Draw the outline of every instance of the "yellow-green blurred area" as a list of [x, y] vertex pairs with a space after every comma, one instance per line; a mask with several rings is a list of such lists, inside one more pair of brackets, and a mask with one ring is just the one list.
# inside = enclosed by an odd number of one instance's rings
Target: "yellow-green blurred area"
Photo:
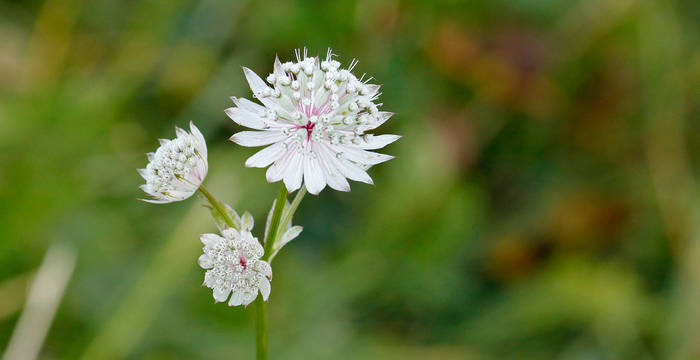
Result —
[[[266, 77], [276, 56], [291, 61], [297, 47], [324, 56], [330, 46], [345, 66], [357, 57], [356, 75], [366, 73], [382, 84], [381, 109], [398, 113], [376, 132], [404, 135], [402, 139], [382, 150], [397, 157], [370, 170], [375, 186], [353, 182], [350, 194], [328, 190], [304, 199], [293, 221], [305, 230], [276, 257], [269, 307], [271, 359], [700, 359], [700, 120], [700, 4], [696, 1], [615, 0], [253, 1], [176, 0], [115, 1], [53, 0], [4, 1], [0, 1], [0, 350], [5, 350], [17, 326], [47, 250], [58, 245], [67, 259], [76, 259], [74, 272], [59, 272], [45, 262], [49, 281], [35, 290], [58, 295], [57, 315], [42, 311], [23, 336], [40, 345], [40, 359], [250, 359], [254, 357], [253, 309], [214, 304], [211, 290], [200, 286], [205, 272], [196, 263], [202, 249], [198, 234], [217, 231], [200, 197], [165, 206], [143, 203], [138, 172], [161, 138], [174, 138], [174, 128], [193, 120], [206, 136], [210, 154], [207, 187], [222, 200], [255, 216], [257, 237], [279, 185], [265, 182], [265, 169], [245, 169], [244, 160], [256, 151], [226, 141], [238, 128], [222, 111], [232, 105], [229, 96], [252, 97], [240, 67], [246, 66]], [[58, 285], [61, 273], [69, 278], [64, 293]]]

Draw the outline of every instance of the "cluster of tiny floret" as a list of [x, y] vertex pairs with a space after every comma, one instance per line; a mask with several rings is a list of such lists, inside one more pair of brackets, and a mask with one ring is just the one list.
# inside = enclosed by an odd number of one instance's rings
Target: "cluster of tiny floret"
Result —
[[269, 284], [268, 279], [271, 275], [271, 268], [268, 263], [260, 259], [264, 253], [262, 246], [247, 230], [238, 231], [229, 228], [222, 232], [223, 238], [213, 234], [207, 234], [208, 239], [203, 238], [204, 246], [204, 253], [199, 260], [200, 266], [207, 269], [204, 280], [204, 285], [214, 290], [215, 301], [225, 301], [229, 294], [233, 293], [229, 306], [243, 305], [247, 305], [255, 299], [260, 288], [266, 286], [268, 290], [263, 295], [265, 299], [269, 293]]
[[146, 186], [149, 191], [156, 193], [166, 194], [170, 191], [175, 190], [173, 185], [176, 180], [184, 181], [202, 159], [202, 155], [197, 151], [196, 146], [195, 139], [189, 136], [182, 136], [171, 140], [161, 139], [161, 146], [153, 153], [148, 154], [149, 161], [144, 173], [146, 182]]
[[297, 52], [297, 62], [276, 63], [275, 72], [268, 75], [266, 80], [273, 88], [267, 87], [254, 95], [259, 98], [275, 98], [284, 109], [295, 109], [285, 114], [279, 114], [274, 110], [268, 108], [261, 116], [271, 122], [278, 122], [281, 118], [297, 126], [284, 128], [283, 132], [301, 144], [300, 149], [304, 148], [308, 140], [320, 141], [325, 140], [333, 144], [352, 144], [359, 145], [373, 135], [364, 133], [382, 118], [378, 108], [381, 104], [374, 103], [380, 94], [378, 93], [379, 85], [368, 84], [368, 80], [359, 79], [351, 72], [357, 62], [353, 61], [347, 69], [340, 68], [341, 63], [333, 59], [333, 54], [329, 51], [325, 60], [321, 61], [316, 57], [307, 57], [305, 53], [302, 59]]

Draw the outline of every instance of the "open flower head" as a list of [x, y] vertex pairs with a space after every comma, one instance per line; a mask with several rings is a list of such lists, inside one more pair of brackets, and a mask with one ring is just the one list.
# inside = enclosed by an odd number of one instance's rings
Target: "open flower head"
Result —
[[259, 291], [266, 302], [272, 289], [269, 281], [272, 275], [272, 271], [269, 263], [259, 259], [265, 253], [257, 239], [253, 237], [248, 227], [244, 227], [240, 232], [230, 227], [221, 232], [223, 237], [216, 234], [201, 234], [201, 240], [204, 245], [204, 254], [199, 257], [199, 263], [202, 268], [207, 269], [203, 285], [213, 289], [213, 296], [216, 302], [226, 301], [231, 294], [228, 302], [229, 306], [247, 305], [254, 301]]
[[386, 122], [394, 113], [381, 111], [375, 102], [379, 95], [379, 85], [369, 83], [370, 79], [358, 78], [351, 72], [357, 63], [354, 59], [348, 68], [342, 68], [330, 50], [323, 62], [317, 57], [307, 57], [305, 49], [303, 55], [297, 50], [297, 61], [281, 63], [279, 59], [275, 59], [273, 72], [266, 77], [267, 83], [247, 67], [242, 69], [255, 96], [263, 105], [241, 98], [231, 97], [236, 106], [225, 110], [227, 115], [236, 123], [255, 130], [236, 133], [230, 139], [237, 144], [250, 147], [267, 146], [246, 161], [246, 167], [269, 167], [266, 174], [268, 182], [283, 181], [289, 192], [299, 189], [303, 182], [310, 193], [317, 194], [327, 185], [335, 190], [350, 191], [347, 179], [373, 184], [372, 180], [366, 171], [370, 167], [394, 157], [370, 151], [381, 148], [397, 140], [401, 136], [393, 135], [373, 135], [368, 133]]
[[190, 121], [190, 133], [176, 126], [177, 137], [173, 140], [159, 139], [161, 145], [155, 152], [147, 154], [149, 162], [146, 168], [138, 170], [139, 174], [147, 181], [139, 187], [154, 199], [144, 201], [155, 203], [166, 203], [184, 200], [190, 197], [199, 187], [206, 176], [208, 171], [206, 142], [202, 134], [194, 124]]

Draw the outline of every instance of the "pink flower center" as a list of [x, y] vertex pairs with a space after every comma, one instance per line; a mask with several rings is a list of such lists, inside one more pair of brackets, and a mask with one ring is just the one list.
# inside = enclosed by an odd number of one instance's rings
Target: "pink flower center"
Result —
[[307, 141], [310, 141], [311, 136], [314, 128], [316, 124], [311, 122], [312, 121], [308, 121], [306, 125], [302, 126], [297, 125], [296, 127], [295, 125], [295, 129], [305, 129], [307, 132]]
[[247, 263], [244, 257], [243, 256], [239, 256], [239, 262], [241, 266], [242, 266], [244, 270], [247, 268]]

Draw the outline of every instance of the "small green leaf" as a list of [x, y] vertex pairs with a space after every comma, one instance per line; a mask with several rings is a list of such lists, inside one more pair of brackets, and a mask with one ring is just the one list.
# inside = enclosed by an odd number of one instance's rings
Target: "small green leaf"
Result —
[[252, 215], [247, 211], [243, 214], [243, 215], [241, 219], [241, 229], [251, 231], [254, 225], [254, 220]]
[[[226, 220], [220, 212], [215, 208], [211, 206], [205, 206], [208, 207], [216, 225], [220, 232], [225, 229], [230, 227]], [[241, 219], [237, 213], [230, 206], [226, 204], [222, 204], [222, 208], [226, 211], [229, 218], [233, 220], [234, 225], [239, 228], [241, 227]]]
[[[273, 213], [277, 200], [275, 199], [269, 211], [266, 221], [264, 233], [264, 237], [263, 238], [265, 244], [267, 241], [270, 223], [273, 216]], [[288, 209], [290, 205], [288, 201], [286, 201], [284, 211]], [[290, 224], [288, 224], [287, 228], [291, 227], [291, 222], [290, 220]]]
[[298, 226], [293, 226], [289, 227], [285, 233], [273, 244], [272, 253], [270, 260], [274, 258], [281, 248], [294, 239], [299, 236], [304, 227], [296, 225]]

